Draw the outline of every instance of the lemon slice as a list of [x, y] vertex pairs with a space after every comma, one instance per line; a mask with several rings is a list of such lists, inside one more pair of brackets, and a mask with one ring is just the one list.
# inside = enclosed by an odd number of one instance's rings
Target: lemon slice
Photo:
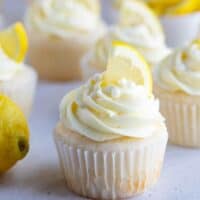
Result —
[[126, 0], [121, 3], [120, 13], [119, 20], [119, 25], [125, 26], [129, 26], [136, 25], [145, 24], [150, 30], [156, 34], [163, 35], [163, 32], [162, 27], [158, 18], [152, 9], [148, 6], [144, 2], [136, 0]]
[[132, 81], [136, 84], [144, 86], [147, 90], [150, 95], [152, 94], [152, 77], [150, 68], [147, 63], [142, 56], [138, 52], [138, 51], [131, 46], [130, 46], [126, 43], [118, 41], [113, 41], [112, 46], [111, 53], [108, 59], [107, 69], [105, 73], [104, 74], [104, 80], [106, 85], [115, 84], [120, 80], [124, 78], [124, 79]]
[[168, 6], [174, 5], [182, 1], [183, 0], [144, 0], [145, 2], [150, 3], [155, 5], [159, 5]]
[[167, 13], [172, 14], [181, 15], [189, 13], [196, 11], [197, 11], [198, 7], [199, 7], [198, 4], [199, 4], [198, 1], [200, 0], [184, 0], [174, 6], [168, 9], [167, 12]]
[[157, 15], [161, 15], [165, 14], [166, 10], [171, 6], [173, 6], [181, 1], [182, 0], [147, 0], [147, 3], [149, 7], [153, 10], [154, 10], [154, 11]]
[[24, 60], [28, 47], [28, 41], [26, 32], [24, 26], [20, 23], [16, 23], [16, 24], [0, 32], [0, 46], [9, 57], [18, 62], [20, 62]]

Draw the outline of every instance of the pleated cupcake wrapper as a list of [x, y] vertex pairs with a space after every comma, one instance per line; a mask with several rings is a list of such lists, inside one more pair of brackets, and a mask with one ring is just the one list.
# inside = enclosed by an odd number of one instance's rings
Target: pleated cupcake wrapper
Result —
[[167, 126], [169, 134], [169, 139], [172, 143], [188, 147], [200, 147], [200, 100], [199, 103], [195, 102], [196, 101], [192, 102], [193, 97], [186, 97], [191, 99], [190, 103], [186, 100], [184, 103], [183, 96], [179, 103], [176, 99], [174, 102], [174, 98], [179, 98], [178, 97], [174, 97], [174, 95], [169, 96], [171, 95], [166, 96], [158, 95], [160, 97], [161, 105], [161, 112], [164, 116], [166, 118]]
[[159, 140], [153, 143], [148, 143], [134, 148], [134, 144], [130, 149], [118, 152], [119, 151], [104, 152], [88, 150], [72, 146], [65, 144], [62, 140], [55, 136], [55, 139], [60, 161], [66, 180], [68, 188], [82, 196], [98, 199], [116, 199], [129, 197], [141, 193], [146, 189], [156, 183], [159, 177], [164, 155], [167, 139], [167, 137], [163, 137]]
[[1, 93], [10, 97], [21, 109], [27, 118], [31, 115], [30, 114], [32, 107], [37, 81], [37, 76], [35, 72], [32, 75], [32, 77], [28, 78], [26, 76], [27, 80], [17, 81], [12, 82], [12, 80], [7, 82], [6, 81], [1, 83], [0, 84], [0, 93]]

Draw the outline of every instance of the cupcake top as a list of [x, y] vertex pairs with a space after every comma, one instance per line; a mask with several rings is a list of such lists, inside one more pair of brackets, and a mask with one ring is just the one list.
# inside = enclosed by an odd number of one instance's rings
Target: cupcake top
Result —
[[0, 34], [0, 81], [7, 81], [11, 79], [15, 74], [19, 72], [25, 68], [25, 64], [23, 63], [28, 47], [28, 41], [26, 33], [24, 28], [22, 24], [21, 23], [17, 23], [1, 31]]
[[93, 31], [100, 25], [102, 25], [102, 22], [100, 18], [100, 6], [98, 0], [34, 0], [27, 12], [26, 19], [26, 23], [27, 27], [34, 30], [38, 30], [45, 33], [59, 36], [64, 37], [71, 33], [81, 32], [82, 34], [87, 33]]
[[180, 91], [185, 93], [189, 95], [200, 95], [200, 41], [193, 41], [192, 43], [183, 48], [175, 50], [175, 51], [166, 58], [157, 66], [155, 67], [154, 72], [154, 78], [157, 85], [162, 88], [169, 91], [174, 92], [178, 92]]
[[61, 120], [64, 126], [94, 141], [101, 142], [126, 137], [141, 139], [152, 136], [157, 130], [159, 128], [163, 126], [163, 118], [159, 112], [159, 104], [158, 100], [155, 100], [151, 92], [151, 75], [150, 70], [146, 64], [140, 56], [125, 45], [119, 43], [114, 45], [114, 52], [109, 60], [107, 69], [104, 73], [95, 75], [82, 86], [64, 97], [60, 106]]
[[96, 67], [101, 69], [105, 69], [105, 65], [107, 60], [108, 54], [109, 49], [113, 40], [120, 40], [128, 43], [134, 46], [146, 59], [151, 66], [155, 65], [169, 53], [169, 49], [165, 46], [165, 40], [163, 31], [159, 21], [154, 14], [144, 3], [136, 1], [126, 0], [128, 1], [124, 1], [123, 5], [121, 6], [119, 23], [115, 26], [111, 27], [107, 34], [97, 42], [92, 54], [91, 60], [90, 62]]

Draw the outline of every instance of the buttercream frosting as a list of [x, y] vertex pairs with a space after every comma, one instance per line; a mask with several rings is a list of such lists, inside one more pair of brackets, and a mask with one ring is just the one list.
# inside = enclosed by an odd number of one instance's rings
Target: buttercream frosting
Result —
[[198, 43], [194, 42], [191, 44], [186, 46], [186, 47], [179, 49], [176, 50], [165, 59], [160, 64], [155, 67], [154, 72], [154, 78], [157, 85], [162, 88], [172, 92], [181, 91], [186, 93], [190, 95], [200, 95], [200, 46]]
[[150, 97], [144, 86], [140, 86], [131, 81], [129, 81], [123, 78], [114, 85], [102, 86], [104, 74], [96, 74], [84, 85], [68, 94], [64, 97], [60, 106], [60, 117], [64, 127], [68, 128], [94, 141], [101, 142], [125, 137], [129, 137], [139, 139], [145, 138], [153, 135], [159, 127], [162, 127], [164, 120], [159, 111], [159, 102], [152, 96]]

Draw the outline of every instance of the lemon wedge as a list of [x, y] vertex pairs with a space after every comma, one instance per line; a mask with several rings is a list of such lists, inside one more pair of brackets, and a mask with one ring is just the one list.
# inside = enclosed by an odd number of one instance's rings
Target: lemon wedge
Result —
[[181, 1], [183, 0], [148, 0], [146, 1], [148, 5], [157, 15], [161, 15], [165, 14], [166, 10], [170, 7], [175, 5]]
[[184, 0], [174, 6], [167, 10], [167, 13], [171, 14], [182, 15], [184, 14], [193, 12], [197, 10], [198, 8], [198, 3], [199, 5], [198, 1], [200, 0]]
[[20, 62], [24, 60], [28, 47], [28, 41], [26, 32], [24, 27], [21, 23], [17, 23], [12, 26], [0, 32], [0, 45], [4, 52], [12, 59], [18, 62]]
[[152, 3], [150, 4], [158, 5], [169, 6], [174, 5], [182, 1], [183, 0], [144, 0], [148, 3]]
[[126, 43], [119, 41], [114, 41], [112, 44], [111, 52], [109, 57], [106, 71], [104, 74], [104, 80], [106, 85], [115, 84], [120, 80], [124, 78], [124, 79], [132, 81], [136, 84], [144, 86], [147, 90], [150, 96], [152, 93], [152, 77], [150, 68], [144, 58], [138, 52], [138, 51], [131, 46]]
[[135, 0], [126, 0], [121, 3], [119, 20], [119, 24], [122, 26], [128, 26], [144, 24], [153, 32], [155, 32], [158, 34], [163, 34], [163, 32], [162, 27], [158, 18], [154, 12], [148, 5], [141, 1]]

